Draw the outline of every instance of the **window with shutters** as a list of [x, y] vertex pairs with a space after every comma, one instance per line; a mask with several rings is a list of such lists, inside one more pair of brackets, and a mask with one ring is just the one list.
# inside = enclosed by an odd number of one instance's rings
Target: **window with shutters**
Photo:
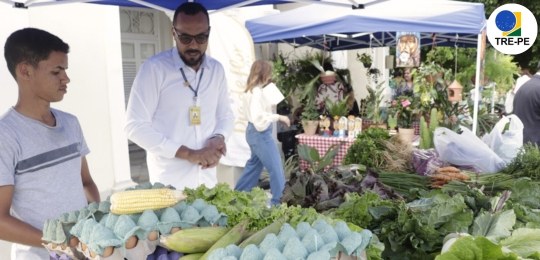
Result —
[[122, 52], [124, 80], [125, 100], [127, 105], [128, 99], [132, 84], [140, 65], [148, 58], [160, 51], [159, 46], [161, 46], [161, 31], [163, 31], [160, 27], [160, 15], [165, 15], [156, 10], [141, 8], [120, 8], [121, 35], [122, 39]]
[[[120, 17], [122, 60], [125, 101], [125, 105], [127, 106], [132, 85], [140, 66], [146, 59], [163, 50], [172, 47], [172, 38], [167, 33], [170, 29], [170, 20], [163, 12], [147, 8], [130, 8], [122, 7], [120, 10]], [[148, 172], [146, 164], [145, 151], [129, 140], [129, 153], [132, 179], [139, 183], [148, 181]]]

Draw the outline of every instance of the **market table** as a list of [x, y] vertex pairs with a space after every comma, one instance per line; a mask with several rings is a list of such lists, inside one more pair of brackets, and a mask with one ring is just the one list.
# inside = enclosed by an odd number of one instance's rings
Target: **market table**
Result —
[[[316, 149], [319, 153], [320, 156], [324, 156], [324, 155], [331, 146], [335, 144], [341, 144], [337, 154], [334, 158], [333, 163], [334, 166], [339, 166], [344, 158], [349, 148], [354, 142], [356, 138], [338, 137], [329, 137], [314, 135], [299, 134], [295, 136], [298, 140], [298, 144], [305, 144]], [[300, 170], [304, 170], [308, 168], [308, 163], [305, 161], [300, 159], [300, 163], [299, 164]]]

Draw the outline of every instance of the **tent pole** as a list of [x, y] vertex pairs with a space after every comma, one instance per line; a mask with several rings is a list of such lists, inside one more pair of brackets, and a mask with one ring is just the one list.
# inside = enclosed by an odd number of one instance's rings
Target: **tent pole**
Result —
[[476, 70], [475, 77], [474, 100], [473, 119], [472, 132], [477, 135], [478, 112], [479, 108], [480, 84], [480, 77], [483, 60], [482, 54], [485, 50], [482, 50], [483, 46], [482, 41], [482, 33], [480, 33], [477, 37], [477, 49]]

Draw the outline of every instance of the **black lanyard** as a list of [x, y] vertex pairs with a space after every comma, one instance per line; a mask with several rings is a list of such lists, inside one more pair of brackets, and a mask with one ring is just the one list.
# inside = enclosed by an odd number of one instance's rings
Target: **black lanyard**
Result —
[[198, 92], [201, 80], [204, 72], [204, 68], [201, 69], [201, 71], [199, 79], [197, 83], [197, 88], [195, 89], [193, 88], [187, 79], [183, 70], [183, 68], [180, 68], [181, 73], [184, 80], [184, 84], [188, 86], [192, 91], [194, 94], [194, 101], [196, 102], [198, 96]]

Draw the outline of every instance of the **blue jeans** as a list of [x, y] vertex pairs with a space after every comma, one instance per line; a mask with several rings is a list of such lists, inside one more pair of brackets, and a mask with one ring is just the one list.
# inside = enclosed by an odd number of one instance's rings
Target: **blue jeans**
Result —
[[285, 186], [284, 169], [280, 155], [275, 142], [272, 137], [272, 125], [262, 132], [257, 131], [252, 123], [248, 123], [246, 131], [246, 139], [251, 151], [251, 158], [247, 161], [242, 175], [236, 184], [235, 189], [241, 191], [249, 191], [257, 185], [264, 166], [268, 170], [269, 174], [271, 192], [272, 196], [271, 203], [272, 205], [279, 204]]

